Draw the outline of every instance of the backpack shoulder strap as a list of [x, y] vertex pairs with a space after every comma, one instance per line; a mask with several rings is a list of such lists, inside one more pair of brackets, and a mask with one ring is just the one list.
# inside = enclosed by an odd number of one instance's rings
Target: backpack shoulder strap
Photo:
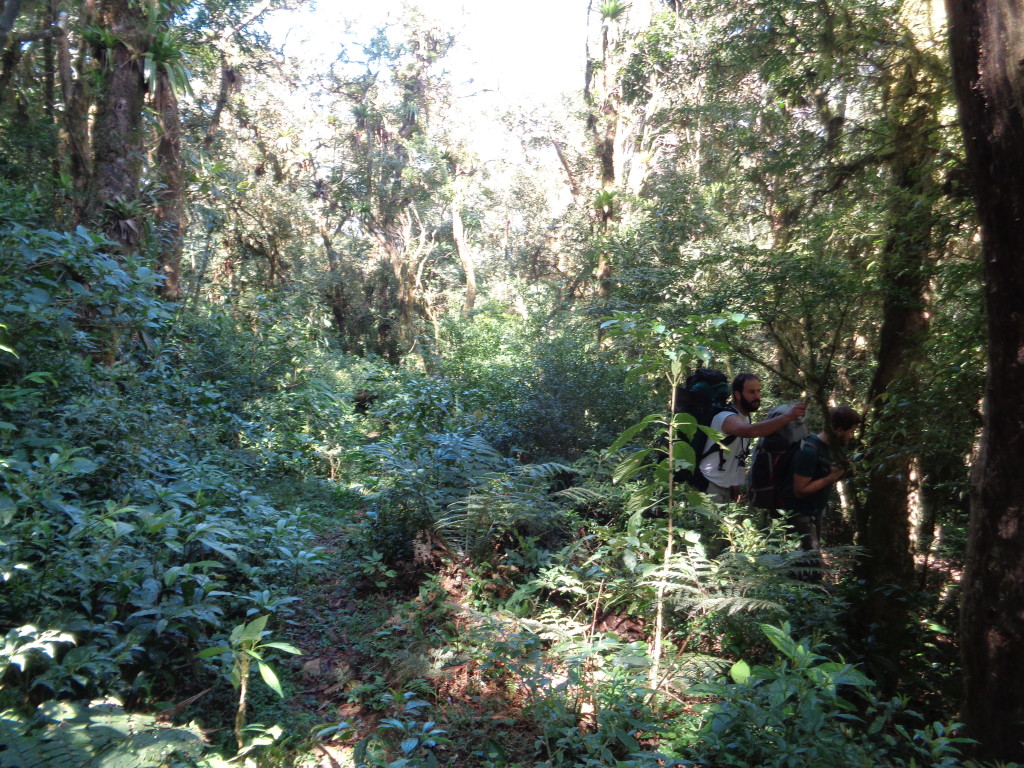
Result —
[[[735, 435], [727, 434], [722, 440], [720, 445], [716, 442], [712, 441], [709, 446], [697, 460], [698, 465], [707, 457], [716, 451], [722, 453], [722, 458], [724, 462], [724, 452], [721, 446], [729, 446], [739, 438]], [[725, 412], [738, 415], [738, 411], [731, 405], [722, 407], [716, 412], [715, 416]]]
[[[733, 435], [729, 434], [731, 435], [726, 435], [722, 442], [725, 445], [729, 445], [733, 442], [738, 439], [738, 435]], [[724, 407], [721, 412], [728, 412], [732, 414], [739, 415], [739, 413], [736, 408], [731, 405]]]

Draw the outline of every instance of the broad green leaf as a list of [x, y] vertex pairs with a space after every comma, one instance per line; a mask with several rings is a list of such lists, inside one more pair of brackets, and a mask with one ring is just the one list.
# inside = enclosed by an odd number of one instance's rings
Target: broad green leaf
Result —
[[13, 519], [17, 512], [17, 505], [9, 495], [5, 494], [0, 494], [0, 521], [4, 525], [8, 525]]
[[249, 640], [257, 640], [261, 637], [269, 617], [268, 615], [262, 615], [247, 624], [236, 626], [231, 635], [231, 640], [233, 643], [242, 642]]
[[788, 623], [784, 623], [781, 627], [777, 627], [767, 624], [761, 624], [760, 627], [772, 644], [788, 658], [793, 661], [797, 660], [800, 654], [800, 648], [798, 644], [790, 635], [790, 627]]
[[638, 563], [638, 559], [635, 551], [630, 549], [623, 550], [622, 556], [623, 562], [628, 571], [635, 571]]
[[26, 291], [24, 295], [25, 300], [31, 304], [35, 308], [41, 308], [49, 305], [52, 299], [51, 295], [47, 292], [37, 287], [33, 287]]
[[135, 526], [122, 521], [109, 521], [108, 519], [107, 523], [113, 530], [115, 537], [120, 538], [128, 535], [134, 532]]
[[740, 685], [745, 685], [750, 678], [751, 674], [751, 670], [746, 661], [739, 660], [730, 668], [730, 675], [733, 681]]
[[617, 484], [632, 477], [639, 472], [640, 469], [644, 467], [644, 463], [651, 453], [651, 449], [642, 449], [633, 453], [619, 464], [613, 473], [613, 483]]
[[262, 648], [272, 648], [296, 655], [302, 655], [303, 652], [295, 646], [281, 642], [270, 642], [262, 644]]
[[672, 423], [676, 429], [682, 431], [689, 436], [695, 432], [697, 424], [697, 420], [693, 415], [686, 412], [678, 412], [672, 415]]
[[649, 426], [655, 420], [662, 418], [661, 414], [651, 414], [638, 423], [626, 429], [620, 436], [608, 449], [608, 453], [613, 453], [626, 445], [638, 434]]
[[278, 677], [272, 668], [263, 662], [258, 662], [259, 671], [264, 682], [276, 693], [282, 698], [284, 697]]
[[870, 679], [858, 670], [850, 665], [837, 662], [826, 662], [819, 665], [815, 668], [827, 673], [831, 681], [836, 685], [849, 685], [862, 688], [866, 687], [870, 687], [874, 684]]
[[92, 474], [99, 466], [91, 460], [79, 457], [75, 457], [68, 462], [66, 467], [69, 474], [80, 475]]
[[692, 468], [696, 462], [696, 457], [692, 445], [684, 441], [677, 441], [673, 446], [672, 452], [676, 468]]

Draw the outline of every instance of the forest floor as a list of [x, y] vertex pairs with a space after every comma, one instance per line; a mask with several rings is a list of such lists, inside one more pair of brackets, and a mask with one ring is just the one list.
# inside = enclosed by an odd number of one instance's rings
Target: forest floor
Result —
[[336, 725], [336, 733], [306, 741], [306, 754], [294, 762], [304, 768], [353, 768], [356, 745], [363, 740], [375, 741], [371, 748], [393, 753], [411, 733], [422, 734], [426, 723], [441, 729], [433, 751], [441, 764], [452, 767], [485, 765], [487, 751], [509, 752], [534, 753], [536, 740], [535, 725], [524, 716], [522, 696], [500, 674], [488, 676], [479, 661], [472, 658], [479, 616], [468, 605], [464, 574], [451, 565], [432, 575], [410, 570], [385, 584], [359, 572], [346, 548], [344, 534], [336, 534], [322, 542], [330, 559], [338, 564], [325, 579], [309, 583], [289, 620], [288, 641], [303, 649], [304, 655], [293, 661], [292, 686], [287, 704], [292, 720], [311, 724], [311, 734]]
[[[295, 592], [285, 639], [303, 650], [303, 656], [279, 660], [286, 682], [286, 701], [275, 705], [287, 731], [280, 749], [287, 752], [287, 764], [302, 768], [355, 768], [358, 748], [378, 756], [370, 765], [385, 765], [403, 754], [401, 745], [420, 741], [410, 754], [424, 756], [428, 750], [445, 768], [483, 768], [491, 766], [530, 766], [543, 762], [552, 738], [531, 706], [529, 687], [542, 678], [528, 680], [526, 666], [508, 662], [515, 649], [493, 652], [515, 629], [478, 607], [503, 588], [498, 574], [464, 571], [439, 543], [424, 556], [430, 562], [407, 563], [392, 570], [366, 552], [363, 522], [343, 512], [345, 519], [330, 518], [320, 542], [329, 565]], [[928, 638], [930, 663], [956, 664], [956, 647], [948, 631], [938, 625], [921, 628]], [[634, 639], [643, 637], [643, 626], [613, 626], [617, 616], [595, 618], [596, 628]], [[928, 581], [949, 584], [955, 570], [951, 564], [935, 558], [929, 564]], [[926, 692], [937, 717], [944, 702], [935, 700], [955, 691]], [[708, 638], [701, 651], [715, 655], [715, 638]], [[254, 707], [252, 719], [275, 717]], [[550, 685], [552, 668], [537, 672]], [[690, 709], [683, 701], [677, 715]]]

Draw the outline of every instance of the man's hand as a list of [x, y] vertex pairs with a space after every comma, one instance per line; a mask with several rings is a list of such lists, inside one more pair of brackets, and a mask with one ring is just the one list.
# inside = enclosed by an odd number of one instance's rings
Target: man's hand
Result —
[[757, 423], [751, 424], [736, 415], [730, 415], [722, 422], [721, 431], [726, 434], [746, 438], [758, 438], [773, 434], [787, 424], [806, 415], [806, 403], [795, 403], [789, 411]]
[[823, 477], [813, 480], [809, 477], [794, 473], [793, 484], [793, 491], [796, 498], [806, 498], [827, 488], [841, 479], [845, 476], [846, 470], [838, 464], [832, 464], [829, 474]]

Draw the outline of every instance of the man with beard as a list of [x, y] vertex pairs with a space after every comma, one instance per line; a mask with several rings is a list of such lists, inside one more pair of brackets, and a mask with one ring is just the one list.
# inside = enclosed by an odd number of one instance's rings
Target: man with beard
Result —
[[804, 416], [806, 411], [806, 403], [797, 403], [786, 414], [752, 424], [749, 416], [760, 408], [761, 400], [761, 383], [759, 377], [752, 373], [741, 373], [735, 377], [732, 383], [732, 407], [717, 413], [712, 421], [711, 427], [733, 438], [724, 448], [715, 444], [699, 460], [700, 471], [709, 482], [707, 493], [716, 501], [723, 503], [740, 499], [745, 483], [745, 466], [753, 439], [773, 434], [788, 423]]

